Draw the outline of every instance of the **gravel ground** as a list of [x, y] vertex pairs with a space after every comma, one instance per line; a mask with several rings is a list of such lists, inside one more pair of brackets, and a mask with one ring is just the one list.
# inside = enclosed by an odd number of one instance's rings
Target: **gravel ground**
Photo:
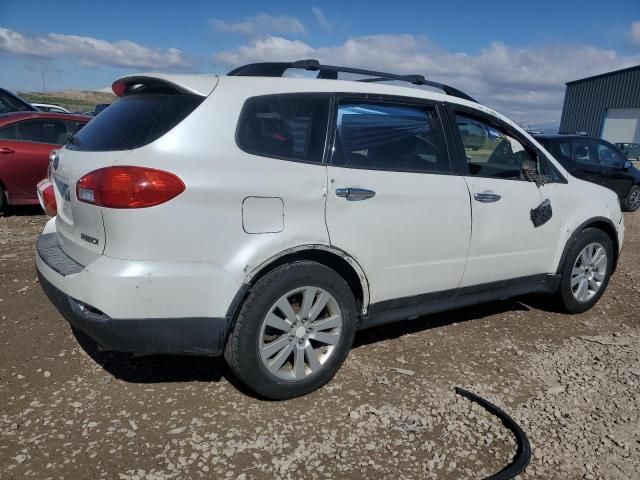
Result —
[[640, 214], [626, 216], [627, 240], [621, 262], [605, 296], [592, 311], [572, 317], [558, 312], [551, 298], [534, 296], [468, 308], [361, 332], [344, 366], [330, 385], [304, 398], [278, 403], [256, 399], [236, 384], [219, 359], [180, 357], [139, 357], [99, 352], [87, 338], [74, 338], [67, 324], [46, 300], [37, 283], [33, 264], [34, 242], [46, 219], [33, 210], [14, 210], [0, 220], [0, 478], [110, 478], [133, 479], [194, 478], [248, 479], [253, 478], [479, 478], [502, 469], [515, 453], [515, 440], [499, 421], [474, 404], [454, 394], [454, 385], [470, 389], [505, 409], [526, 430], [533, 448], [532, 462], [521, 478], [640, 478], [640, 405], [636, 398], [640, 387], [640, 272]]

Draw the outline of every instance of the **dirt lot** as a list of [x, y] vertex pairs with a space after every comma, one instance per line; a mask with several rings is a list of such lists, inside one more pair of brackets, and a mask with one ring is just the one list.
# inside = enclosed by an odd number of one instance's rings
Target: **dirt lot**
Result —
[[119, 354], [96, 352], [91, 343], [81, 338], [83, 348], [40, 290], [34, 271], [34, 242], [46, 218], [33, 211], [16, 210], [0, 220], [0, 478], [111, 478], [134, 479], [193, 478], [478, 478], [501, 469], [515, 453], [515, 442], [496, 419], [453, 393], [453, 386], [463, 386], [495, 402], [513, 416], [529, 435], [535, 455], [523, 478], [640, 478], [640, 298], [640, 214], [626, 216], [627, 240], [620, 265], [605, 296], [591, 312], [573, 317], [556, 312], [549, 298], [534, 297], [487, 304], [359, 333], [347, 362], [329, 386], [307, 397], [277, 404], [256, 399], [235, 385], [222, 361], [215, 359], [179, 357], [134, 358]]

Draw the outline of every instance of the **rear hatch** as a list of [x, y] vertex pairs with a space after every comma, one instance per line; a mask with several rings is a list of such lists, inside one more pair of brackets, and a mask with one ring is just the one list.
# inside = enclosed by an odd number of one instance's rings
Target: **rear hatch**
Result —
[[103, 254], [108, 237], [102, 215], [104, 207], [78, 200], [76, 189], [78, 181], [84, 176], [96, 170], [113, 166], [117, 163], [126, 165], [126, 157], [134, 150], [155, 141], [177, 125], [193, 111], [215, 87], [218, 78], [213, 76], [130, 76], [119, 80], [113, 84], [113, 91], [121, 97], [92, 120], [75, 135], [65, 147], [57, 151], [57, 159], [53, 158], [50, 173], [56, 196], [57, 208], [56, 225], [60, 247], [72, 259], [85, 266]]
[[57, 151], [58, 160], [53, 162], [51, 169], [51, 179], [54, 186], [57, 207], [56, 225], [60, 247], [70, 257], [82, 265], [86, 266], [102, 254], [105, 247], [105, 234], [101, 207], [81, 202], [76, 198], [76, 185], [79, 179], [91, 171], [112, 165], [129, 153], [120, 151], [114, 152], [92, 152], [89, 156], [85, 152], [69, 150], [65, 148]]

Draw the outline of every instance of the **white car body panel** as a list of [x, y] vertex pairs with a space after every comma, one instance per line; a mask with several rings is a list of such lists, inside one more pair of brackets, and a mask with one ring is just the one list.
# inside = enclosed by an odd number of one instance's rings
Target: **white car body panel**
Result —
[[[332, 246], [350, 253], [365, 269], [370, 285], [371, 303], [436, 291], [457, 288], [464, 272], [471, 231], [471, 215], [468, 190], [461, 176], [379, 171], [333, 167], [329, 166], [330, 187], [327, 202], [327, 222]], [[335, 189], [348, 187], [375, 190], [375, 197], [365, 201], [350, 201], [335, 195]], [[402, 237], [402, 248], [397, 246], [398, 237]]]
[[[464, 276], [460, 286], [469, 286], [478, 284], [510, 279], [554, 271], [553, 259], [562, 217], [556, 212], [548, 222], [535, 228], [530, 217], [530, 212], [548, 198], [554, 207], [555, 203], [549, 184], [538, 188], [535, 183], [524, 181], [465, 176], [472, 197], [473, 219], [471, 244], [469, 250]], [[483, 203], [473, 199], [473, 195], [483, 193], [488, 191], [494, 192], [503, 198], [493, 203]]]

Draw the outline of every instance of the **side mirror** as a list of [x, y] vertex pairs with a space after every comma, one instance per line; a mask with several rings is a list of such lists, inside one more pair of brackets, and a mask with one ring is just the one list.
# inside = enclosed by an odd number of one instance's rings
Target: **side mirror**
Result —
[[633, 165], [631, 161], [627, 160], [623, 162], [623, 168], [626, 170], [630, 169]]

